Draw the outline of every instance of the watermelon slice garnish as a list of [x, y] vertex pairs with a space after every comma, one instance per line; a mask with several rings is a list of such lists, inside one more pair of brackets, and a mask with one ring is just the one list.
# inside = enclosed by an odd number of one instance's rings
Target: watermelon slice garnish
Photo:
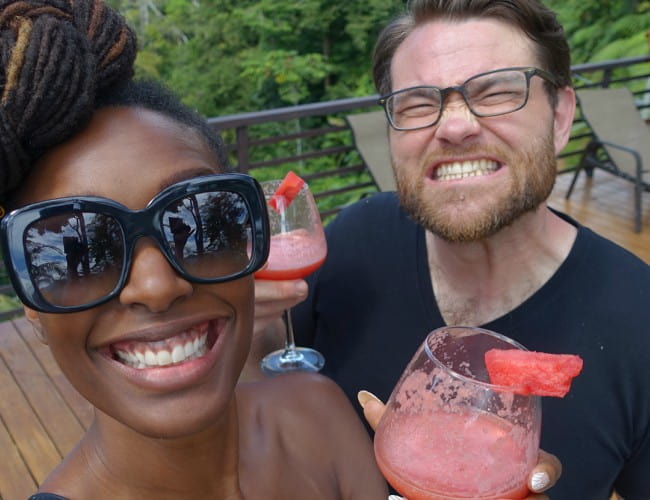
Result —
[[578, 355], [564, 354], [554, 354], [513, 349], [506, 350], [500, 349], [491, 349], [485, 353], [485, 364], [492, 384], [511, 387], [515, 393], [525, 395], [564, 397], [570, 390], [572, 379], [582, 371], [583, 361]]
[[273, 195], [269, 200], [268, 204], [274, 209], [279, 212], [283, 212], [298, 194], [306, 182], [292, 171], [289, 171], [278, 187]]

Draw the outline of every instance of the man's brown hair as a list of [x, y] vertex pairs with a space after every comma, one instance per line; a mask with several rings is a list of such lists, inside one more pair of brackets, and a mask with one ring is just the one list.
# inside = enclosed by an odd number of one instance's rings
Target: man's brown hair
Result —
[[[557, 19], [557, 15], [538, 0], [410, 0], [407, 5], [406, 13], [393, 20], [380, 34], [376, 43], [373, 58], [373, 77], [376, 88], [382, 96], [393, 91], [390, 70], [393, 57], [397, 49], [415, 28], [434, 20], [443, 20], [455, 22], [473, 19], [495, 19], [506, 23], [518, 29], [533, 41], [541, 68], [555, 76], [558, 87], [571, 86], [570, 63], [570, 52], [563, 28]], [[552, 86], [548, 89], [553, 97], [555, 90]]]

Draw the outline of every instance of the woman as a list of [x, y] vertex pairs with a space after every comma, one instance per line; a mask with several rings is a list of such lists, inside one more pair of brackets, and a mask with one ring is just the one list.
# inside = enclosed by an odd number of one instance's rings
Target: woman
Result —
[[[245, 177], [222, 175], [214, 154], [200, 135], [159, 112], [140, 107], [110, 106], [96, 111], [87, 128], [44, 155], [14, 196], [20, 210], [9, 217], [21, 227], [6, 226], [5, 234], [22, 247], [12, 264], [25, 263], [22, 278], [32, 275], [30, 289], [21, 288], [27, 317], [42, 335], [67, 378], [96, 409], [94, 421], [80, 443], [40, 488], [71, 499], [113, 498], [386, 498], [385, 488], [373, 464], [371, 449], [353, 412], [333, 384], [315, 378], [295, 377], [235, 387], [249, 348], [252, 324], [253, 277], [249, 273], [264, 262], [266, 247], [262, 204], [255, 184]], [[148, 224], [159, 225], [167, 249], [172, 251], [173, 233], [166, 226], [168, 219], [181, 216], [197, 233], [203, 227], [204, 255], [187, 245], [184, 259], [170, 259], [150, 236], [134, 240], [131, 258], [122, 246], [119, 232], [139, 231]], [[75, 231], [82, 236], [82, 262], [71, 266], [55, 257]], [[155, 199], [136, 226], [128, 226], [129, 211], [143, 210]], [[195, 283], [192, 279], [222, 279], [233, 278], [219, 283]], [[120, 287], [119, 272], [127, 268], [128, 276]], [[55, 200], [64, 207], [39, 204], [45, 200]], [[198, 202], [198, 210], [191, 211], [191, 202]], [[184, 277], [172, 265], [182, 266]], [[60, 198], [74, 199], [70, 206]]]
[[[130, 82], [135, 41], [121, 18], [97, 1], [12, 3], [2, 6], [2, 39], [14, 69], [6, 70], [3, 101], [4, 207], [19, 209], [3, 220], [4, 251], [27, 316], [72, 384], [95, 408], [94, 419], [80, 442], [38, 489], [70, 499], [319, 498], [387, 498], [387, 489], [373, 461], [371, 445], [348, 402], [333, 383], [316, 376], [299, 376], [236, 386], [248, 350], [252, 331], [253, 271], [263, 265], [268, 248], [263, 197], [251, 177], [225, 173], [222, 145], [206, 125], [159, 86]], [[40, 100], [32, 95], [35, 87], [41, 94]]]

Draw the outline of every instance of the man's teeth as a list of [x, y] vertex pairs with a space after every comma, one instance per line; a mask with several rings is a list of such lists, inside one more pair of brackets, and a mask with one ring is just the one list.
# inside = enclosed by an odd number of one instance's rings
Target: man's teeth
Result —
[[434, 179], [440, 181], [455, 180], [470, 177], [486, 175], [497, 170], [498, 168], [498, 163], [494, 161], [484, 159], [471, 161], [457, 162], [442, 165], [435, 170]]
[[207, 337], [207, 332], [197, 335], [193, 335], [183, 334], [178, 338], [144, 344], [128, 351], [119, 349], [115, 349], [115, 355], [125, 364], [132, 367], [140, 369], [165, 366], [180, 363], [203, 356], [207, 351], [206, 343]]

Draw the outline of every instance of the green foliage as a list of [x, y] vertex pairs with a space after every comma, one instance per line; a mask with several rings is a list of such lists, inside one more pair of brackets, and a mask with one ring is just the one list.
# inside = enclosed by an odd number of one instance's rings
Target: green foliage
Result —
[[[626, 38], [622, 38], [614, 40], [610, 43], [602, 48], [595, 51], [592, 57], [592, 61], [603, 61], [628, 57], [632, 55], [642, 55], [645, 49], [647, 51], [648, 43], [645, 32], [637, 32]], [[647, 21], [650, 23], [650, 14]]]
[[12, 310], [18, 310], [22, 312], [22, 305], [20, 301], [16, 297], [3, 294], [0, 294], [0, 312], [4, 312]]
[[185, 102], [207, 116], [215, 116], [373, 93], [370, 76], [370, 57], [378, 31], [403, 7], [403, 2], [392, 0], [370, 0], [362, 2], [314, 0], [174, 0], [111, 0], [111, 4], [118, 8], [136, 29], [139, 39], [137, 74], [161, 79], [183, 96]]
[[650, 28], [650, 1], [626, 0], [546, 0], [547, 5], [556, 11], [566, 31], [572, 51], [573, 64], [600, 61], [610, 59], [643, 55], [648, 53], [648, 42], [646, 34]]
[[310, 97], [310, 85], [316, 84], [324, 79], [330, 71], [328, 65], [322, 54], [311, 53], [302, 55], [295, 50], [273, 49], [264, 51], [253, 51], [247, 59], [242, 62], [242, 78], [257, 82], [259, 86], [256, 90], [256, 95], [258, 99], [264, 100], [264, 94], [268, 92], [267, 100], [296, 105]]

